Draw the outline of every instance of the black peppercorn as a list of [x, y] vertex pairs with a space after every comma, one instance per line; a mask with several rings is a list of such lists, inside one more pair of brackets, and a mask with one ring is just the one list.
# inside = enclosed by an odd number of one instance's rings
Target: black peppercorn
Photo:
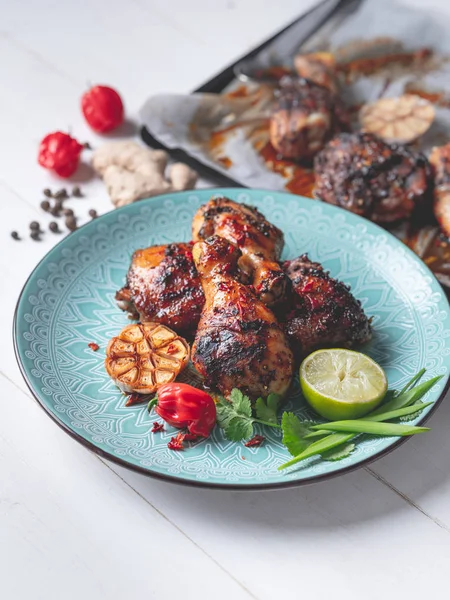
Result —
[[58, 225], [58, 223], [54, 221], [53, 221], [49, 223], [49, 230], [54, 233], [59, 233], [60, 231]]
[[19, 235], [17, 231], [12, 231], [11, 233], [11, 237], [15, 240], [20, 240], [20, 239]]
[[31, 238], [35, 241], [40, 241], [40, 232], [38, 231], [32, 231], [30, 235]]
[[35, 231], [39, 232], [40, 230], [40, 224], [36, 221], [32, 221], [31, 223], [30, 221], [29, 227], [31, 231]]
[[77, 227], [76, 220], [74, 216], [68, 216], [67, 218], [66, 216], [65, 223], [66, 227], [71, 231], [73, 231], [77, 229]]
[[68, 198], [67, 190], [64, 188], [63, 188], [59, 190], [54, 194], [54, 198], [58, 199], [59, 200], [63, 200], [67, 198]]
[[81, 191], [80, 187], [77, 186], [72, 189], [72, 196], [78, 198], [83, 197], [82, 191]]
[[46, 212], [48, 212], [50, 209], [50, 204], [48, 200], [44, 200], [40, 203], [40, 207]]
[[74, 211], [72, 209], [68, 208], [67, 208], [63, 210], [63, 214], [67, 217], [71, 217], [74, 216]]
[[43, 190], [43, 193], [45, 196], [50, 198], [54, 196], [53, 195], [50, 189], [48, 188], [47, 188]]
[[98, 215], [96, 210], [94, 209], [90, 209], [88, 213], [91, 218], [93, 219], [97, 218]]

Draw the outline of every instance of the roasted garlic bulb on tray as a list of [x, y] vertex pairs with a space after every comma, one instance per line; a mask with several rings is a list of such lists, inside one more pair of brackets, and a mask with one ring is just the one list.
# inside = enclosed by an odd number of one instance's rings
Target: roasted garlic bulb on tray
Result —
[[373, 103], [364, 105], [359, 114], [360, 123], [364, 131], [374, 134], [388, 142], [410, 143], [425, 133], [430, 127], [435, 117], [435, 110], [432, 104], [427, 100], [411, 94], [406, 94], [395, 98], [382, 98]]

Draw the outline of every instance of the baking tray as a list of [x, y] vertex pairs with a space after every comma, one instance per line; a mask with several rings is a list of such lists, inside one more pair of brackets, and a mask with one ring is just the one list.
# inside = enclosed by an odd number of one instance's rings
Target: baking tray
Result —
[[[312, 8], [246, 54], [242, 56], [202, 85], [195, 89], [190, 93], [221, 93], [236, 77], [236, 67], [241, 63], [255, 57], [279, 39], [288, 34], [295, 28], [295, 34], [298, 41], [298, 47], [307, 42], [310, 37], [332, 17], [337, 13], [351, 6], [361, 4], [364, 0], [324, 0]], [[213, 182], [220, 186], [247, 187], [227, 176], [204, 164], [181, 149], [170, 148], [159, 142], [144, 125], [141, 129], [141, 136], [143, 141], [152, 148], [165, 150], [173, 160], [187, 164], [198, 172], [200, 176]]]

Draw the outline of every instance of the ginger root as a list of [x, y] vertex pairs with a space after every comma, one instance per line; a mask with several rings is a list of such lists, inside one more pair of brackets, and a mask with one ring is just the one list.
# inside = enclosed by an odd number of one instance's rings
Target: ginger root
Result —
[[165, 172], [168, 160], [168, 154], [162, 150], [151, 150], [131, 141], [107, 142], [94, 151], [92, 161], [93, 168], [103, 179], [113, 203], [116, 207], [123, 206], [140, 199], [174, 191], [186, 190], [194, 188], [198, 177], [197, 173], [182, 163], [176, 163], [171, 166], [168, 180], [165, 176]]

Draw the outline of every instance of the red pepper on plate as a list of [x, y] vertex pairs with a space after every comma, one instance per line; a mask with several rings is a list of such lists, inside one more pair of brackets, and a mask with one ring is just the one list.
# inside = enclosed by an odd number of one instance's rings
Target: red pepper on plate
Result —
[[97, 85], [88, 90], [82, 97], [81, 102], [81, 106], [83, 114], [87, 122], [94, 131], [101, 133], [107, 132], [113, 130], [123, 123], [124, 117], [124, 108], [122, 100], [119, 94], [112, 88], [107, 86]]
[[40, 143], [38, 157], [39, 164], [43, 167], [53, 171], [61, 177], [66, 178], [70, 177], [76, 170], [78, 166], [80, 157], [83, 147], [76, 139], [65, 133], [58, 131], [44, 137]]
[[203, 437], [208, 437], [216, 422], [216, 407], [214, 401], [210, 395], [205, 392], [187, 384], [174, 382], [163, 385], [157, 390], [157, 396], [149, 403], [148, 407], [149, 411], [154, 407], [158, 415], [170, 425], [177, 428], [186, 428], [190, 434]]

